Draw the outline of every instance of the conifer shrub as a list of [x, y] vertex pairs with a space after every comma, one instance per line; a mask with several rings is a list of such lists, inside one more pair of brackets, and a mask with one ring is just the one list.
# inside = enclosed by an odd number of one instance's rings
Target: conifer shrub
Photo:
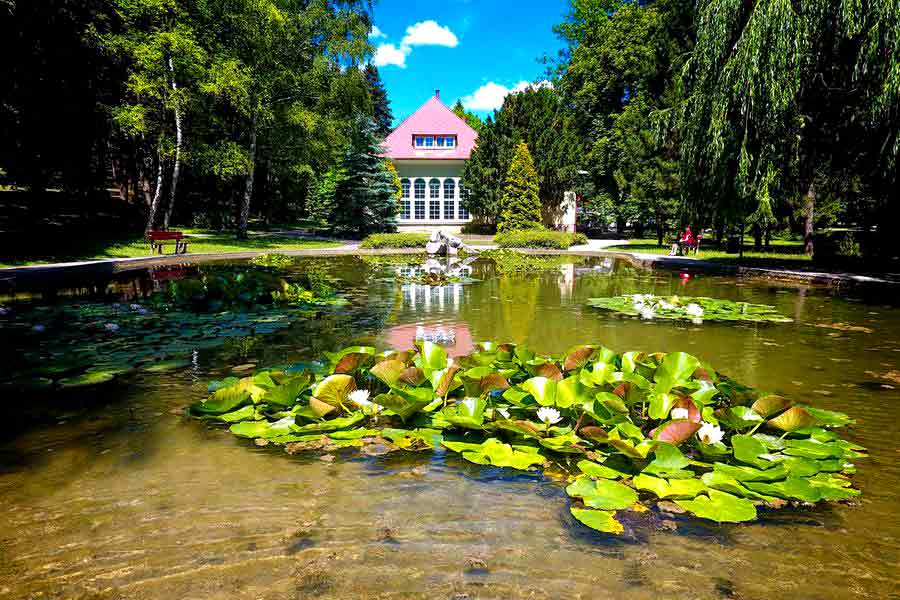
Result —
[[541, 203], [539, 197], [539, 181], [532, 157], [525, 143], [518, 143], [505, 180], [501, 202], [501, 210], [497, 230], [501, 233], [519, 230], [541, 229]]
[[366, 249], [401, 248], [424, 248], [429, 238], [428, 234], [416, 233], [381, 233], [377, 234], [371, 234], [362, 241], [360, 247]]
[[587, 239], [584, 234], [552, 231], [544, 229], [533, 229], [502, 232], [497, 234], [494, 238], [494, 242], [501, 248], [532, 248], [565, 250], [572, 246], [587, 243]]

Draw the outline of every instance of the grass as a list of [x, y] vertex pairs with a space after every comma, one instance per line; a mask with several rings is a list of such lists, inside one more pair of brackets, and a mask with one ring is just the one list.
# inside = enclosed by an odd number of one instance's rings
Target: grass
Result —
[[[811, 269], [813, 265], [811, 258], [804, 253], [803, 242], [790, 240], [771, 240], [770, 251], [760, 251], [754, 250], [753, 244], [744, 244], [744, 255], [742, 261], [737, 253], [728, 253], [709, 242], [706, 248], [701, 244], [699, 254], [696, 258], [713, 262], [754, 267], [773, 268]], [[627, 245], [611, 246], [608, 250], [660, 255], [669, 255], [671, 245], [658, 246], [655, 238], [651, 239], [631, 239]], [[692, 253], [689, 258], [695, 258]]]
[[[48, 241], [43, 245], [17, 252], [15, 256], [0, 256], [0, 267], [11, 267], [77, 261], [117, 258], [152, 256], [149, 246], [142, 234], [120, 239], [70, 238], [57, 246]], [[302, 239], [286, 236], [264, 235], [255, 235], [246, 240], [237, 240], [233, 233], [210, 232], [201, 230], [179, 229], [181, 231], [199, 236], [190, 238], [189, 254], [214, 253], [245, 251], [264, 251], [268, 252], [317, 248], [327, 248], [342, 245], [338, 242]], [[167, 254], [172, 254], [174, 245], [166, 245], [163, 250]]]

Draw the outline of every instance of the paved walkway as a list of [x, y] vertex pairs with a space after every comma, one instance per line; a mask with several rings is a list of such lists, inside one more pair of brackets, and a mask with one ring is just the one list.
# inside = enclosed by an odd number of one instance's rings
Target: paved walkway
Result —
[[[520, 251], [529, 254], [572, 254], [584, 256], [618, 257], [642, 267], [702, 271], [718, 274], [785, 281], [807, 284], [821, 284], [833, 286], [874, 285], [896, 287], [900, 284], [900, 276], [889, 274], [875, 276], [852, 274], [749, 267], [713, 262], [700, 259], [628, 252], [621, 248], [609, 250], [611, 246], [627, 246], [627, 240], [592, 239], [585, 245], [574, 246], [567, 251], [553, 250], [524, 249]], [[34, 280], [53, 275], [77, 276], [81, 274], [101, 274], [168, 265], [247, 259], [268, 251], [240, 251], [211, 254], [159, 255], [145, 257], [117, 258], [5, 268], [0, 269], [0, 282], [13, 283], [19, 280]], [[276, 251], [285, 255], [316, 257], [364, 255], [421, 254], [423, 249], [361, 249], [358, 242], [346, 241], [337, 247]], [[481, 250], [495, 248], [494, 244], [478, 244], [477, 248]]]

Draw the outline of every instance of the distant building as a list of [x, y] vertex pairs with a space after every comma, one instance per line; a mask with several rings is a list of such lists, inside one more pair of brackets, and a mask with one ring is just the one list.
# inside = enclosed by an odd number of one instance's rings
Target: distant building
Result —
[[401, 213], [398, 219], [398, 228], [402, 231], [428, 231], [440, 229], [446, 232], [458, 232], [471, 218], [461, 201], [465, 193], [460, 184], [463, 167], [476, 145], [477, 133], [440, 100], [440, 93], [438, 89], [434, 96], [395, 129], [385, 140], [386, 153], [398, 171], [402, 183]]

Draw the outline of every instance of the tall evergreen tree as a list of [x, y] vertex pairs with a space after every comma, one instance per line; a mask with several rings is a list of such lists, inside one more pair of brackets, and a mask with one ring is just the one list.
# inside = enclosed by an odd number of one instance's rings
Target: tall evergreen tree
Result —
[[501, 109], [486, 121], [479, 135], [477, 147], [465, 167], [463, 175], [464, 184], [471, 193], [471, 212], [480, 221], [496, 223], [500, 214], [500, 191], [519, 142], [524, 142], [528, 147], [538, 174], [541, 208], [546, 217], [552, 218], [564, 198], [564, 192], [573, 188], [577, 181], [577, 151], [580, 147], [567, 110], [560, 96], [554, 89], [544, 87], [532, 88], [507, 96]]
[[455, 114], [469, 125], [473, 129], [477, 132], [480, 133], [483, 127], [484, 123], [478, 115], [465, 109], [460, 99], [457, 101], [452, 109]]
[[541, 224], [541, 204], [539, 196], [538, 174], [527, 145], [521, 141], [517, 146], [504, 183], [500, 217], [498, 224], [498, 231], [503, 232], [508, 231], [539, 228]]
[[393, 128], [393, 116], [386, 90], [380, 76], [378, 69], [370, 63], [367, 63], [364, 70], [364, 74], [373, 108], [373, 116], [376, 126], [376, 133], [383, 138], [390, 134]]
[[374, 120], [367, 117], [358, 117], [351, 135], [351, 141], [342, 165], [345, 176], [337, 185], [335, 208], [331, 220], [335, 232], [361, 236], [371, 232], [389, 231], [394, 229], [397, 215], [400, 210], [400, 183], [395, 170], [389, 168], [383, 157], [384, 153]]

